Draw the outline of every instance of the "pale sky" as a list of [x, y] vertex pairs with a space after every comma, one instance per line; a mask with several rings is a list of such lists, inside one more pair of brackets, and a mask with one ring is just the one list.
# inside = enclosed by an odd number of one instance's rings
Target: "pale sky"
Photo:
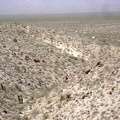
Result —
[[120, 11], [120, 0], [0, 0], [0, 14], [30, 14], [49, 13], [73, 13], [78, 12], [76, 13], [83, 12], [109, 12]]

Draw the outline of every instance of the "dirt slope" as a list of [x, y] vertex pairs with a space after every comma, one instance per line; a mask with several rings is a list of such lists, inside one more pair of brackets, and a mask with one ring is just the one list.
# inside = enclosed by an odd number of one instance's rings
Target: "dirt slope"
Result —
[[105, 119], [105, 120], [109, 119], [120, 120], [120, 96], [119, 98], [120, 90], [120, 47], [120, 25], [119, 21], [67, 21], [65, 22], [52, 22], [30, 23], [0, 23], [0, 107], [0, 120], [28, 120], [26, 119], [34, 120], [42, 120], [46, 119], [51, 120], [94, 120], [100, 119], [101, 120]]

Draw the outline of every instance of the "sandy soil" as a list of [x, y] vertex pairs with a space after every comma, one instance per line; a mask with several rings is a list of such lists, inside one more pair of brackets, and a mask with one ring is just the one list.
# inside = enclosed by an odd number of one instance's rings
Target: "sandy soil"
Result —
[[120, 120], [120, 51], [120, 21], [116, 20], [98, 20], [82, 21], [76, 20], [78, 21], [59, 21], [47, 22], [25, 23], [0, 23], [0, 107], [0, 119], [3, 120], [49, 120]]

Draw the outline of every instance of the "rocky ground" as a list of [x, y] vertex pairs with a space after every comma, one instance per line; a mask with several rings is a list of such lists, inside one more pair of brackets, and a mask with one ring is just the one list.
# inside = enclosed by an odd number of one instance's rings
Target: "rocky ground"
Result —
[[114, 19], [114, 20], [89, 20], [84, 21], [80, 20], [73, 21], [50, 21], [46, 22], [26, 23], [0, 23], [0, 120], [70, 120], [120, 120], [120, 51], [120, 21]]

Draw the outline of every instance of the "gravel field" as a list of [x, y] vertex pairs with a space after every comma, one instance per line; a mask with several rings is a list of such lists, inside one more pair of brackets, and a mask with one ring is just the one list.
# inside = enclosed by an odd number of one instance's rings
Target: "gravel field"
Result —
[[25, 22], [0, 23], [0, 120], [120, 120], [120, 20], [116, 19], [109, 19], [71, 20], [57, 21]]

